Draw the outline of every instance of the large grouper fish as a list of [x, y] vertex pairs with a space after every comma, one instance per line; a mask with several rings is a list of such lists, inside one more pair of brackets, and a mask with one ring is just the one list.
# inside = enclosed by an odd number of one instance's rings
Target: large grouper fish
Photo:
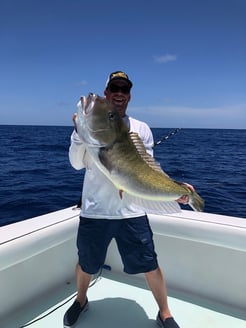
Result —
[[82, 96], [78, 105], [77, 122], [77, 131], [86, 148], [86, 151], [101, 171], [114, 185], [119, 191], [119, 200], [123, 197], [128, 197], [132, 198], [134, 202], [145, 208], [150, 209], [156, 208], [159, 213], [162, 209], [160, 203], [164, 204], [164, 212], [166, 208], [165, 204], [170, 203], [174, 205], [172, 212], [180, 212], [180, 206], [174, 201], [185, 195], [189, 195], [189, 204], [194, 211], [202, 211], [204, 207], [204, 201], [196, 192], [191, 190], [184, 184], [173, 180], [164, 172], [159, 164], [146, 151], [143, 143], [137, 133], [129, 132], [127, 127], [114, 105], [106, 99], [95, 94], [90, 93], [87, 97]]

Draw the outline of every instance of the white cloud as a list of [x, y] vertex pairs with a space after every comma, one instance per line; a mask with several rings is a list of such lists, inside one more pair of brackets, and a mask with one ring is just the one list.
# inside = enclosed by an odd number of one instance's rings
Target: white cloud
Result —
[[223, 107], [217, 107], [203, 108], [183, 106], [157, 106], [137, 107], [131, 108], [132, 115], [141, 120], [143, 120], [152, 127], [171, 127], [194, 128], [207, 128], [246, 129], [246, 104]]
[[78, 82], [77, 85], [79, 86], [83, 86], [88, 84], [89, 83], [85, 80], [82, 80]]
[[166, 55], [159, 56], [155, 56], [153, 57], [155, 62], [160, 64], [165, 63], [172, 61], [176, 61], [177, 59], [177, 55], [171, 54], [164, 54]]

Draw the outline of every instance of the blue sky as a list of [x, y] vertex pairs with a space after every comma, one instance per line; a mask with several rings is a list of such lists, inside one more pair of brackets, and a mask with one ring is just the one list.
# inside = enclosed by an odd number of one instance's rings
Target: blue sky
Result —
[[108, 74], [116, 70], [125, 70], [133, 82], [132, 97], [128, 110], [128, 114], [146, 122], [152, 127], [185, 128], [246, 128], [246, 0], [156, 0], [143, 2], [131, 0], [118, 1], [52, 0], [0, 0], [0, 40], [1, 44], [0, 59], [0, 124], [71, 125], [71, 118], [80, 96], [91, 92], [102, 95]]

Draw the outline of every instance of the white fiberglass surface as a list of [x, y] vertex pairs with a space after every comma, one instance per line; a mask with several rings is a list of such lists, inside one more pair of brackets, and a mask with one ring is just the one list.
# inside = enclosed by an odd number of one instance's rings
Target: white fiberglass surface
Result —
[[[88, 290], [89, 310], [80, 317], [75, 327], [81, 328], [84, 327], [90, 328], [103, 327], [111, 328], [115, 327], [120, 328], [126, 328], [137, 327], [146, 328], [157, 327], [155, 320], [158, 310], [156, 303], [150, 291], [146, 287], [142, 279], [140, 284], [136, 278], [125, 275], [121, 275], [119, 279], [112, 278], [109, 273], [103, 273], [102, 277]], [[18, 328], [25, 324], [31, 328], [48, 328], [46, 327], [58, 328], [63, 327], [63, 316], [65, 312], [72, 303], [74, 298], [70, 299], [74, 294], [76, 286], [72, 283], [58, 291], [54, 291], [29, 305], [18, 314], [13, 315], [8, 321], [4, 323], [4, 328]], [[204, 308], [200, 305], [169, 296], [168, 299], [172, 313], [181, 328], [206, 328], [210, 327], [217, 328], [246, 328], [246, 321], [218, 312], [213, 309]], [[63, 303], [67, 300], [70, 300], [65, 304]], [[55, 309], [52, 313], [49, 312]]]

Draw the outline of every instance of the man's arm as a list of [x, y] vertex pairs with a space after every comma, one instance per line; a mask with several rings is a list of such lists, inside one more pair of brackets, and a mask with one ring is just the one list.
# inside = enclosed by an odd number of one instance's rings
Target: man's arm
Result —
[[69, 159], [72, 166], [77, 170], [83, 169], [85, 166], [84, 162], [83, 161], [85, 153], [85, 147], [82, 141], [77, 133], [77, 128], [76, 124], [77, 114], [74, 114], [73, 116], [74, 130], [71, 136], [71, 143], [69, 149]]

